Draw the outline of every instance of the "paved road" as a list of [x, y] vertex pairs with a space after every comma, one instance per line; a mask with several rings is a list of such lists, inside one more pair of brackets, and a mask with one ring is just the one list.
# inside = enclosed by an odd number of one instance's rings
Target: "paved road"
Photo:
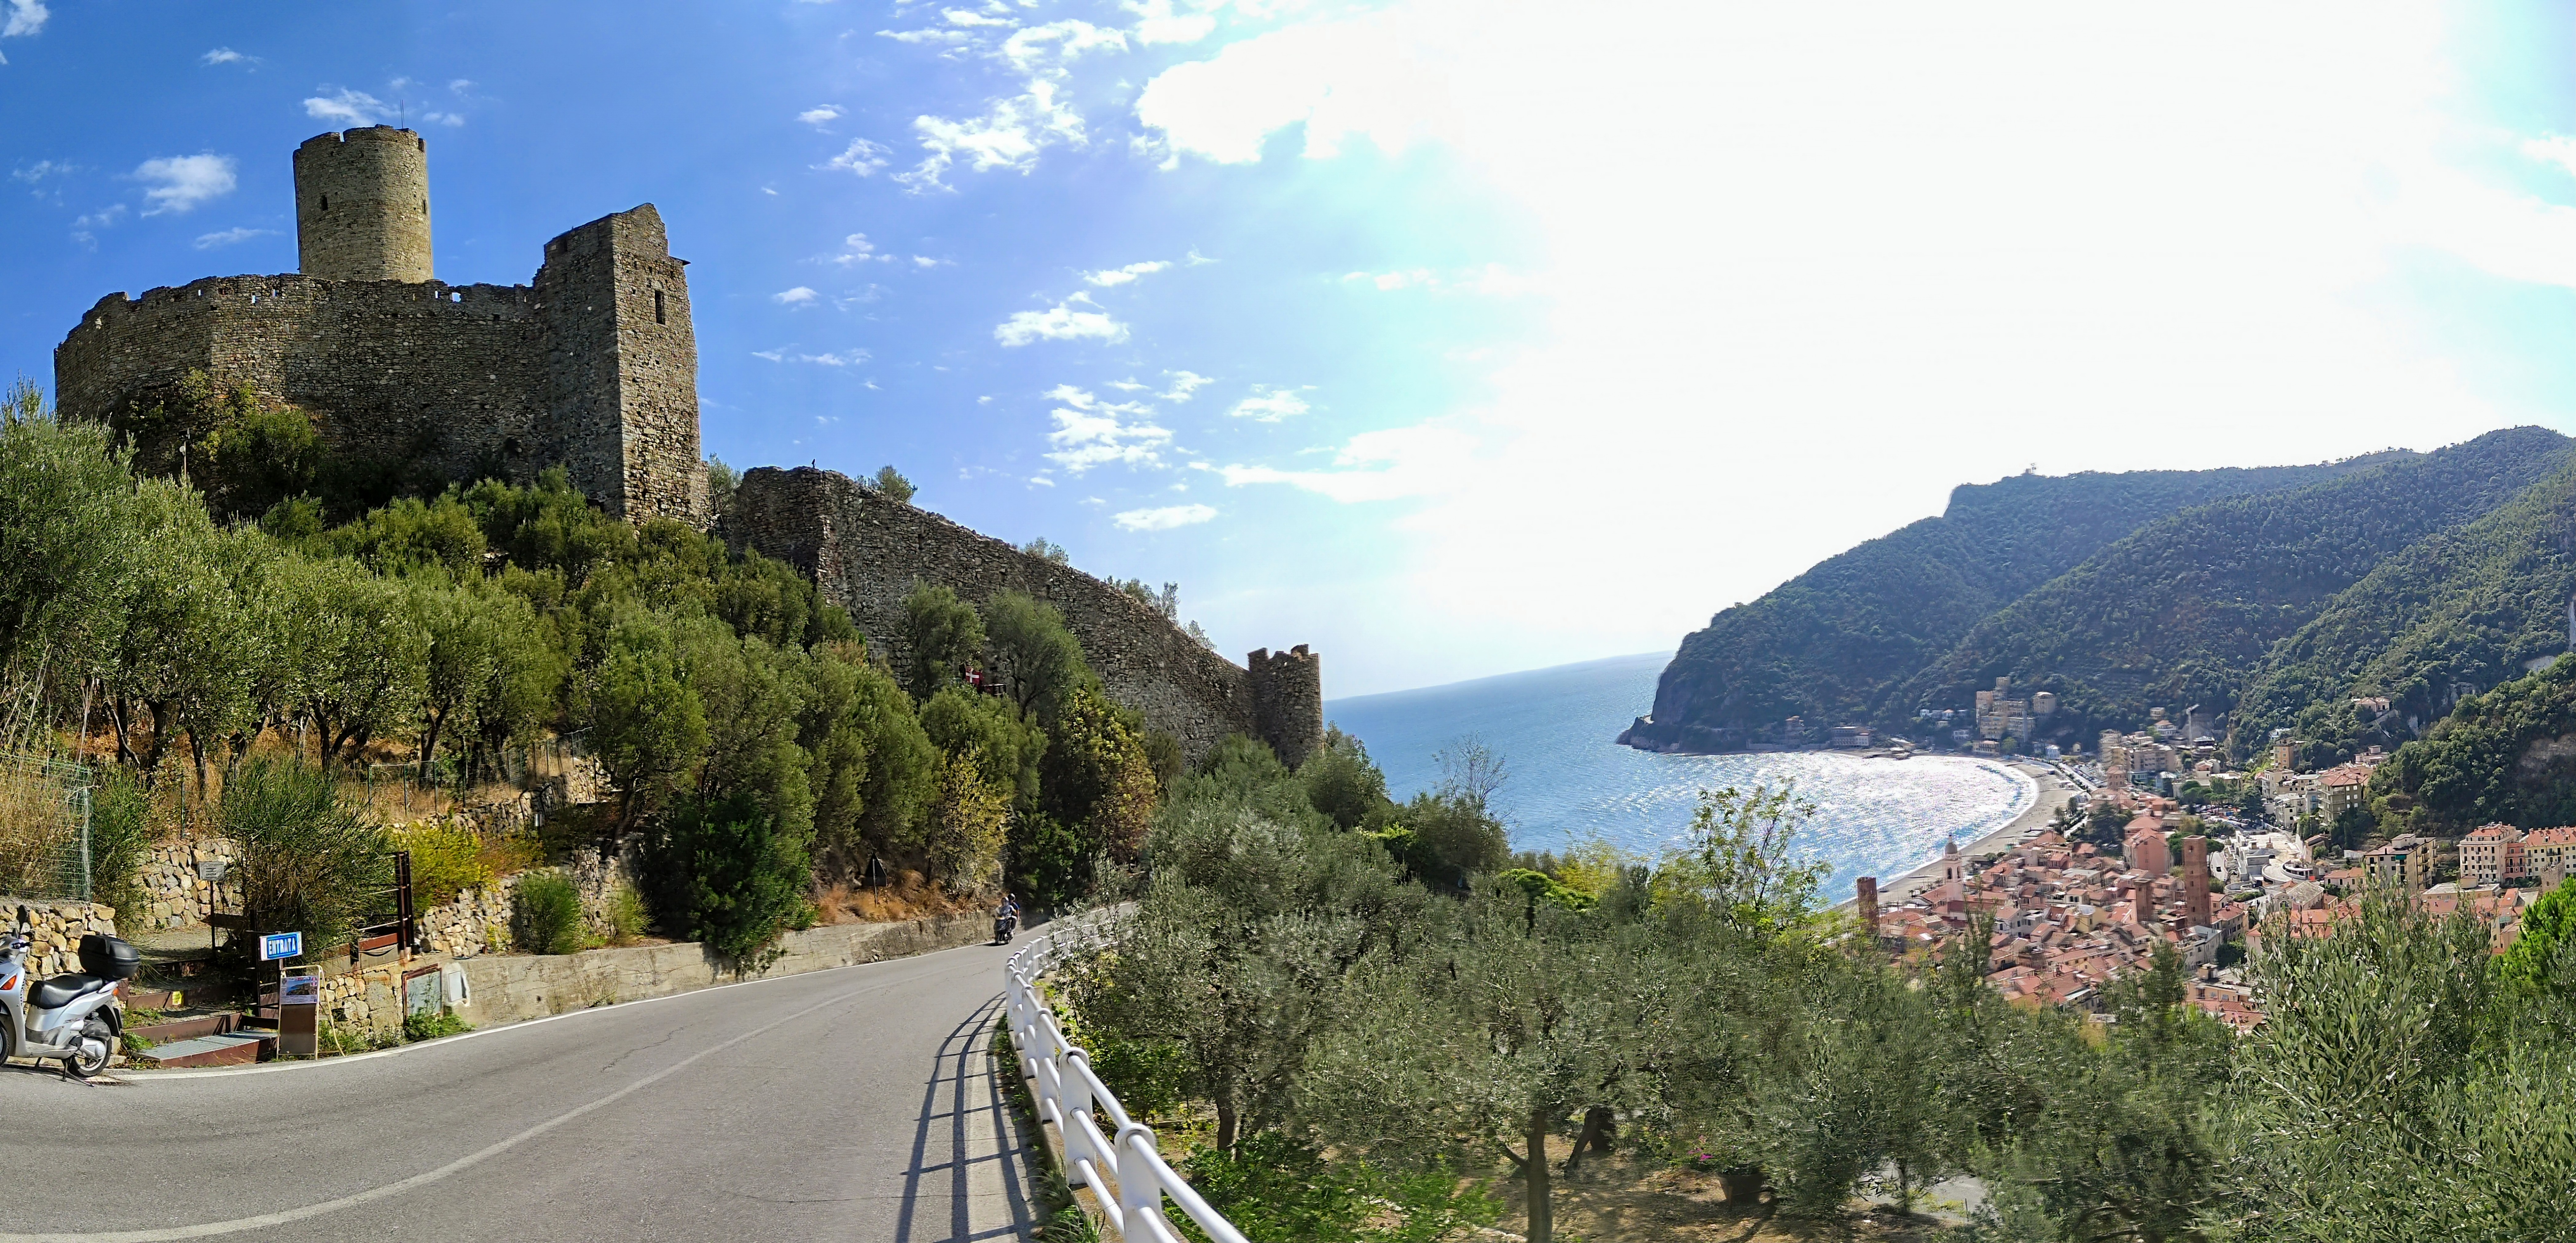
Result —
[[203, 1238], [282, 1240], [853, 1240], [936, 1243], [1025, 1237], [1035, 1213], [1014, 1125], [996, 1101], [988, 1057], [1005, 949], [975, 947], [621, 1005], [367, 1057], [229, 1072], [134, 1074], [125, 1085], [88, 1085], [20, 1064], [0, 1072], [0, 1243], [128, 1243]]

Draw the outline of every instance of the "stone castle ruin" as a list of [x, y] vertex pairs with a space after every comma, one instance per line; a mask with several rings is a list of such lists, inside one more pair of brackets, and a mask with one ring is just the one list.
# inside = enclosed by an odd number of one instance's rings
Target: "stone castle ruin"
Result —
[[[593, 221], [548, 241], [532, 284], [449, 286], [433, 278], [426, 142], [413, 130], [377, 126], [315, 136], [294, 152], [299, 273], [221, 277], [100, 299], [55, 350], [56, 406], [65, 419], [108, 421], [173, 400], [189, 371], [309, 412], [332, 453], [412, 467], [415, 477], [531, 479], [559, 463], [589, 498], [630, 522], [668, 516], [704, 529], [713, 524], [701, 451], [695, 349], [684, 261], [671, 257], [660, 213], [649, 203]], [[1088, 574], [1030, 555], [822, 470], [759, 468], [740, 481], [731, 518], [715, 526], [732, 543], [785, 561], [816, 580], [886, 655], [899, 660], [900, 604], [915, 580], [944, 585], [978, 603], [1003, 590], [1023, 590], [1061, 608], [1112, 696], [1179, 738], [1194, 759], [1231, 732], [1262, 738], [1295, 765], [1323, 736], [1318, 660], [1304, 648], [1251, 654], [1248, 670], [1207, 651], [1161, 614]]]

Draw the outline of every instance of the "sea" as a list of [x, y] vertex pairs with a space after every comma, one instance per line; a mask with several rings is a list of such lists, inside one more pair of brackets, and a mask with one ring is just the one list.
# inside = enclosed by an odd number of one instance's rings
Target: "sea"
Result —
[[1788, 787], [1818, 809], [1793, 847], [1832, 868], [1822, 894], [1829, 903], [1847, 900], [1859, 876], [1895, 877], [1933, 858], [1953, 838], [1963, 845], [2012, 820], [2039, 796], [2033, 780], [1990, 760], [1929, 755], [1898, 761], [1823, 751], [1702, 756], [1655, 754], [1616, 744], [1618, 734], [1651, 706], [1658, 676], [1671, 657], [1664, 653], [1609, 658], [1425, 688], [1326, 701], [1326, 719], [1362, 740], [1399, 801], [1441, 784], [1444, 754], [1472, 739], [1502, 759], [1506, 776], [1490, 803], [1509, 829], [1515, 850], [1558, 850], [1593, 837], [1650, 857], [1683, 843], [1702, 790]]

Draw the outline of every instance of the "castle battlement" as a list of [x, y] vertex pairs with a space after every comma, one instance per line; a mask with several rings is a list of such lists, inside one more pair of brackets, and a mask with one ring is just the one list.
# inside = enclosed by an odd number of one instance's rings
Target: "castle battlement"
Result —
[[110, 422], [172, 399], [188, 371], [203, 371], [222, 388], [249, 383], [266, 399], [309, 411], [333, 452], [460, 480], [489, 475], [524, 483], [552, 464], [567, 465], [575, 485], [612, 512], [636, 521], [663, 514], [703, 525], [708, 518], [695, 385], [695, 347], [683, 261], [669, 256], [664, 223], [651, 203], [590, 222], [550, 239], [532, 285], [449, 285], [430, 278], [425, 143], [412, 131], [377, 127], [316, 136], [296, 151], [300, 274], [209, 278], [131, 298], [114, 294], [94, 305], [56, 350], [56, 405], [65, 418]]

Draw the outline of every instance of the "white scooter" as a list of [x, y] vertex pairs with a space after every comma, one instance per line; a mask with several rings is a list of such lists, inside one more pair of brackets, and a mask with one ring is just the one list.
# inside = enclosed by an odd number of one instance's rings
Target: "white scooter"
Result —
[[120, 986], [139, 971], [139, 955], [132, 945], [120, 939], [95, 933], [84, 935], [77, 948], [83, 971], [36, 983], [31, 974], [32, 921], [27, 907], [19, 906], [14, 931], [0, 939], [0, 1061], [16, 1057], [61, 1060], [68, 1072], [85, 1079], [105, 1070], [119, 1045], [124, 1018]]

